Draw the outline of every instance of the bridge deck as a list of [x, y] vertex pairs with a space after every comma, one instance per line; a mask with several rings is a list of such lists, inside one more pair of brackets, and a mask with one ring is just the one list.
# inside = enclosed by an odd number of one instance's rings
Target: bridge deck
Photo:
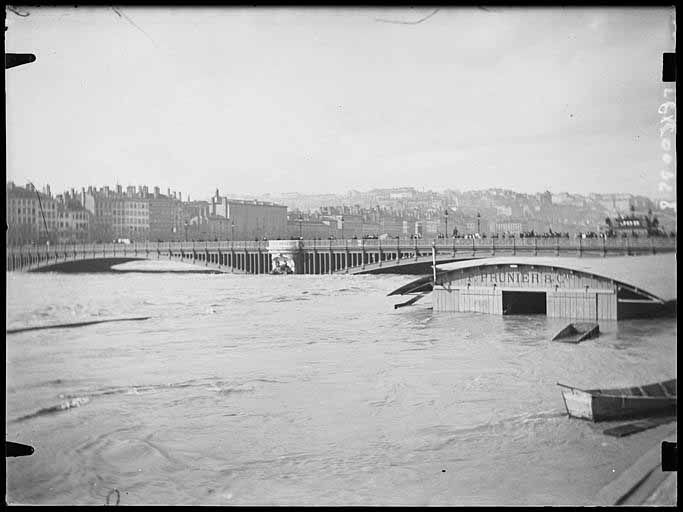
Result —
[[6, 247], [6, 270], [13, 271], [55, 270], [69, 262], [77, 269], [76, 263], [97, 260], [165, 259], [199, 264], [221, 272], [269, 273], [273, 266], [275, 256], [288, 245], [292, 247], [294, 258], [298, 258], [296, 273], [316, 274], [341, 273], [364, 273], [409, 270], [411, 266], [424, 270], [424, 265], [431, 262], [433, 249], [436, 253], [437, 263], [466, 259], [506, 255], [603, 257], [671, 252], [676, 252], [676, 238], [600, 239], [527, 238], [523, 239], [460, 239], [427, 241], [421, 240], [334, 240], [237, 242], [100, 244]]

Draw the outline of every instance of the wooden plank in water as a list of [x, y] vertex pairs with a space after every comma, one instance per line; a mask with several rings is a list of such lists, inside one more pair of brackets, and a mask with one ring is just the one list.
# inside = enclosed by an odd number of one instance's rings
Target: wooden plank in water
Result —
[[673, 421], [677, 418], [674, 416], [662, 416], [664, 417], [651, 418], [639, 421], [629, 423], [609, 428], [604, 430], [602, 434], [618, 437], [623, 437], [665, 424]]
[[24, 332], [28, 331], [48, 329], [55, 329], [79, 327], [103, 323], [114, 322], [147, 320], [152, 317], [130, 317], [128, 318], [97, 320], [77, 322], [72, 323], [56, 324], [41, 326], [27, 327], [23, 328], [11, 329], [6, 330], [6, 334], [11, 334]]
[[596, 326], [592, 328], [584, 333], [579, 337], [578, 341], [583, 341], [594, 337], [598, 335], [599, 331], [597, 325]]
[[566, 338], [572, 335], [576, 335], [576, 330], [573, 325], [574, 324], [569, 324], [557, 333], [552, 339], [553, 341], [558, 340], [562, 338]]
[[571, 323], [564, 328], [553, 337], [551, 341], [559, 341], [567, 343], [577, 343], [596, 336], [599, 334], [599, 327], [597, 323], [592, 323], [578, 322], [576, 323]]
[[576, 334], [574, 335], [565, 337], [555, 340], [560, 342], [577, 344], [581, 341], [581, 336], [580, 334]]
[[411, 305], [424, 296], [422, 295], [418, 295], [414, 297], [405, 302], [393, 305], [395, 309], [402, 307]]

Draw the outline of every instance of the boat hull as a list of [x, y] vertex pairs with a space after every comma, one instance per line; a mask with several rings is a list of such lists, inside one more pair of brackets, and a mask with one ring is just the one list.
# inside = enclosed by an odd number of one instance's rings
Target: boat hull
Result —
[[586, 391], [573, 388], [562, 389], [563, 398], [568, 415], [572, 417], [587, 419], [593, 421], [602, 421], [626, 419], [671, 414], [676, 414], [677, 400], [675, 396], [667, 396], [655, 397], [647, 396], [611, 395], [599, 394], [594, 391]]

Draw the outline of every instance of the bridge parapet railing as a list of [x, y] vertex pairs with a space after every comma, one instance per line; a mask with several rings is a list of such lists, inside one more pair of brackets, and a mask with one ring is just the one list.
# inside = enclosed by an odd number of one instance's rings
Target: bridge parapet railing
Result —
[[209, 251], [224, 250], [267, 249], [267, 241], [187, 241], [173, 241], [171, 242], [139, 242], [136, 244], [112, 244], [117, 248], [117, 252], [122, 251], [124, 247], [132, 252], [136, 250], [141, 251], [170, 251], [196, 252], [208, 250]]
[[[518, 249], [526, 251], [533, 248], [546, 253], [550, 250], [592, 251], [623, 252], [676, 251], [676, 237], [580, 238], [524, 238], [446, 239], [393, 239], [303, 240], [299, 242], [305, 250], [315, 249], [322, 250], [355, 250], [364, 249], [370, 251], [382, 249], [389, 251], [398, 248], [403, 251], [418, 250], [422, 252], [430, 251], [433, 245], [441, 252], [451, 250], [460, 251], [472, 250], [485, 252], [492, 249]], [[100, 254], [110, 255], [131, 254], [147, 251], [173, 251], [258, 250], [267, 251], [270, 244], [290, 244], [294, 241], [285, 240], [281, 241], [224, 241], [202, 242], [136, 242], [131, 244], [109, 243], [105, 244], [91, 243], [7, 246], [7, 254], [35, 254], [57, 256]]]

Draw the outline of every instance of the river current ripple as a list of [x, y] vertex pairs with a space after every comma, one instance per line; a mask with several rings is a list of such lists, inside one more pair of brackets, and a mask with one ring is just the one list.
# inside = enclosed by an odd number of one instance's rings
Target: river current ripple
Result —
[[35, 447], [32, 456], [7, 459], [7, 501], [13, 504], [103, 504], [115, 488], [123, 504], [283, 505], [588, 505], [595, 494], [659, 440], [662, 427], [624, 438], [606, 437], [600, 432], [609, 425], [567, 419], [557, 382], [589, 387], [615, 387], [676, 377], [676, 320], [601, 322], [601, 337], [573, 346], [548, 341], [566, 322], [542, 317], [503, 317], [478, 314], [432, 312], [430, 298], [396, 311], [392, 305], [405, 299], [385, 295], [414, 278], [409, 276], [271, 276], [125, 273], [65, 275], [7, 273], [7, 329], [114, 318], [150, 316], [146, 321], [105, 323], [65, 329], [29, 331], [6, 335], [6, 439]]

